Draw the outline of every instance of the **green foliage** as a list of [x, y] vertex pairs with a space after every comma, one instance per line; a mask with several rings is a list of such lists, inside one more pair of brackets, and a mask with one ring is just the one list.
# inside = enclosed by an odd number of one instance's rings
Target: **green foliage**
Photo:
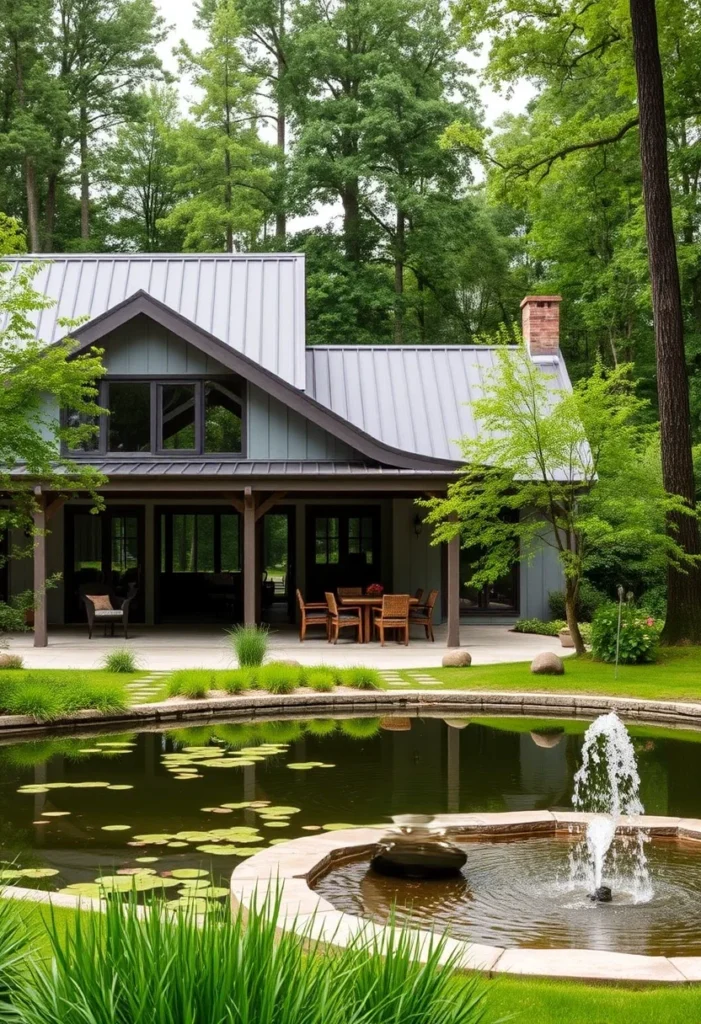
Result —
[[268, 650], [269, 642], [268, 630], [267, 626], [252, 626], [238, 625], [227, 631], [230, 645], [240, 667], [254, 667], [262, 665]]
[[[618, 659], [621, 664], [638, 664], [651, 663], [656, 660], [659, 646], [660, 624], [629, 602], [622, 606], [621, 615], [620, 645]], [[592, 626], [592, 653], [597, 659], [607, 662], [615, 662], [617, 645], [619, 610], [618, 604], [611, 602], [600, 607], [595, 614]]]
[[228, 693], [232, 695], [236, 695], [244, 692], [250, 689], [252, 685], [252, 674], [250, 670], [239, 669], [216, 676], [215, 687], [223, 689]]
[[38, 721], [51, 721], [81, 710], [96, 710], [108, 713], [116, 713], [126, 710], [128, 703], [124, 684], [99, 673], [67, 673], [33, 670], [20, 671], [14, 670], [0, 671], [0, 713], [14, 715], [30, 715]]
[[380, 730], [380, 719], [376, 718], [359, 718], [344, 719], [340, 721], [340, 731], [346, 736], [350, 738], [359, 740], [372, 738], [378, 734]]
[[476, 977], [461, 988], [459, 1001], [454, 998], [453, 958], [438, 939], [431, 947], [425, 965], [418, 961], [416, 941], [396, 930], [391, 934], [392, 957], [383, 956], [379, 941], [368, 935], [355, 940], [345, 951], [324, 950], [310, 935], [276, 931], [277, 900], [268, 898], [244, 914], [214, 909], [199, 923], [188, 908], [169, 918], [154, 904], [145, 919], [132, 898], [126, 908], [111, 900], [104, 914], [79, 914], [69, 932], [51, 922], [52, 962], [36, 957], [30, 970], [21, 973], [10, 994], [24, 1024], [84, 1024], [86, 1019], [135, 1024], [165, 1024], [185, 1020], [206, 1022], [239, 1020], [243, 1006], [247, 1020], [261, 1024], [346, 1024], [351, 1019], [367, 1024], [386, 1024], [390, 1021], [420, 1021], [424, 1024], [477, 1024], [483, 1013], [483, 989]]
[[[589, 584], [587, 580], [583, 579], [580, 585], [576, 607], [577, 618], [580, 623], [591, 621], [596, 610], [604, 601], [605, 597]], [[548, 603], [550, 612], [553, 619], [557, 620], [566, 618], [565, 603], [565, 594], [561, 591], [551, 591], [548, 596]]]
[[172, 697], [179, 696], [191, 699], [205, 699], [208, 695], [209, 690], [215, 686], [214, 673], [206, 670], [180, 670], [175, 672], [168, 678], [166, 683], [168, 696]]
[[121, 673], [133, 673], [137, 671], [138, 667], [138, 660], [134, 652], [126, 647], [113, 650], [107, 653], [102, 661], [105, 669], [110, 672]]
[[503, 348], [498, 354], [498, 364], [472, 408], [481, 429], [478, 437], [463, 439], [461, 446], [466, 465], [444, 499], [436, 498], [420, 502], [429, 510], [427, 520], [435, 525], [434, 544], [459, 534], [468, 548], [478, 536], [482, 547], [471, 582], [476, 586], [493, 583], [508, 572], [515, 556], [528, 560], [543, 542], [557, 552], [566, 580], [567, 619], [580, 654], [584, 646], [576, 633], [576, 605], [583, 576], [611, 551], [626, 551], [628, 558], [654, 570], [670, 564], [686, 567], [692, 562], [665, 526], [669, 513], [694, 514], [680, 497], [666, 493], [662, 484], [657, 430], [640, 423], [647, 406], [637, 395], [629, 365], [608, 371], [598, 362], [591, 376], [578, 382], [572, 393], [554, 388], [552, 377], [531, 359], [524, 348]]
[[309, 672], [307, 679], [306, 685], [318, 692], [330, 692], [334, 690], [336, 685], [336, 681], [333, 673], [325, 668], [318, 668]]
[[513, 627], [513, 632], [535, 634], [555, 637], [559, 635], [560, 631], [568, 627], [564, 619], [545, 621], [535, 618], [530, 619], [521, 619], [517, 620]]
[[294, 691], [299, 684], [299, 671], [293, 666], [273, 662], [260, 668], [256, 674], [256, 687], [264, 689], [274, 694], [288, 694]]
[[379, 672], [374, 669], [362, 667], [354, 667], [344, 671], [342, 680], [344, 685], [358, 689], [367, 690], [383, 689], [382, 681]]

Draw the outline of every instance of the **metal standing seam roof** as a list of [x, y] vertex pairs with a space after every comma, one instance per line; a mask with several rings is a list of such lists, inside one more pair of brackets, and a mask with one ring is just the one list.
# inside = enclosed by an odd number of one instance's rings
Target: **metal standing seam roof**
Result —
[[[341, 478], [358, 477], [373, 477], [406, 478], [431, 476], [450, 477], [454, 474], [449, 470], [422, 470], [406, 469], [361, 463], [302, 460], [239, 460], [186, 459], [170, 460], [160, 457], [124, 460], [114, 457], [106, 460], [81, 460], [82, 465], [87, 465], [110, 478], [143, 477], [209, 477], [245, 479], [252, 477], [337, 477]], [[26, 473], [21, 466], [13, 470], [13, 476], [22, 476]]]
[[[65, 337], [67, 330], [58, 323], [59, 319], [85, 317], [92, 320], [142, 289], [233, 349], [237, 350], [299, 389], [305, 387], [305, 274], [303, 254], [256, 254], [238, 255], [55, 255], [2, 258], [13, 274], [38, 260], [47, 262], [32, 283], [35, 290], [56, 303], [51, 308], [35, 314], [36, 336], [47, 344]], [[0, 317], [0, 330], [7, 322]]]
[[[435, 458], [461, 460], [458, 438], [477, 438], [478, 428], [470, 403], [481, 396], [485, 375], [495, 368], [497, 348], [493, 346], [312, 346], [307, 348], [307, 394], [366, 432], [388, 445]], [[545, 373], [554, 376], [552, 387], [569, 391], [571, 385], [563, 358], [538, 361]]]

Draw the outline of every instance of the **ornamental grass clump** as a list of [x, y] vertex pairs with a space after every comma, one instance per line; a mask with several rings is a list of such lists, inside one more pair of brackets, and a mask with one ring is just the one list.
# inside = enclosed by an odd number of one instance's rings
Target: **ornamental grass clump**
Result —
[[376, 690], [382, 688], [382, 682], [379, 672], [371, 668], [359, 667], [354, 667], [347, 670], [344, 674], [344, 684], [350, 687], [363, 690]]
[[205, 699], [210, 691], [215, 685], [214, 673], [207, 670], [180, 670], [173, 673], [167, 681], [167, 691], [169, 698], [178, 696], [190, 699]]
[[307, 678], [307, 685], [317, 692], [330, 692], [334, 690], [336, 686], [336, 679], [334, 673], [328, 669], [324, 668], [317, 668], [309, 672]]
[[226, 673], [218, 678], [218, 686], [231, 695], [238, 695], [250, 689], [255, 681], [255, 674], [249, 669], [238, 669]]
[[269, 643], [269, 631], [267, 626], [254, 626], [238, 625], [227, 631], [228, 640], [240, 667], [256, 667], [262, 665], [267, 654]]
[[128, 703], [125, 687], [121, 682], [104, 677], [92, 678], [90, 673], [68, 673], [40, 671], [29, 671], [19, 672], [12, 670], [5, 672], [0, 670], [0, 714], [29, 715], [39, 721], [52, 721], [81, 710], [97, 710], [106, 713], [116, 713], [126, 710]]
[[4, 953], [0, 978], [8, 1001], [23, 1024], [84, 1024], [89, 1021], [105, 1024], [216, 1024], [399, 1024], [475, 1024], [483, 1018], [483, 983], [473, 977], [456, 992], [452, 970], [457, 963], [438, 939], [427, 947], [425, 964], [418, 961], [418, 943], [405, 932], [390, 928], [386, 941], [363, 934], [344, 950], [325, 950], [310, 934], [278, 933], [276, 923], [279, 899], [267, 898], [261, 908], [234, 914], [215, 907], [197, 923], [198, 903], [168, 915], [152, 903], [144, 920], [132, 896], [125, 907], [112, 900], [104, 913], [78, 913], [74, 929], [65, 930], [57, 919], [49, 924], [53, 961], [25, 958], [11, 915], [0, 915], [0, 953]]
[[299, 686], [299, 673], [297, 667], [273, 662], [260, 668], [256, 674], [256, 686], [273, 694], [284, 695], [292, 692]]
[[133, 651], [126, 647], [119, 648], [107, 653], [103, 660], [103, 665], [106, 671], [117, 673], [133, 673], [138, 671], [138, 660]]

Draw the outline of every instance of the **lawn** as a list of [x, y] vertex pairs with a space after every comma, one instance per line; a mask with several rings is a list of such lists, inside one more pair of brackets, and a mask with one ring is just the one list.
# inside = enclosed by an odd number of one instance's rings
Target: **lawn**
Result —
[[[652, 699], [701, 700], [701, 646], [663, 650], [658, 664], [620, 666], [616, 680], [614, 666], [594, 661], [589, 655], [565, 658], [565, 676], [538, 676], [531, 674], [527, 662], [472, 667], [463, 669], [431, 669], [426, 671], [452, 689], [491, 690], [516, 690], [550, 692], [570, 692], [638, 697]], [[426, 689], [402, 671], [401, 675], [410, 688]]]

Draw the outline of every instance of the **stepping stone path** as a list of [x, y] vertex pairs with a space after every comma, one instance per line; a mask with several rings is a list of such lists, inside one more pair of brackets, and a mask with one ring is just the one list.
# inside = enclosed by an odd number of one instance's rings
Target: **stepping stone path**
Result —
[[163, 672], [155, 672], [126, 684], [132, 703], [138, 704], [148, 700], [158, 694], [160, 687], [160, 680], [167, 673]]
[[380, 671], [381, 679], [390, 687], [405, 687], [406, 685], [398, 672], [390, 670]]
[[407, 674], [413, 682], [417, 683], [424, 686], [442, 686], [443, 682], [430, 675], [429, 674], [415, 671], [409, 671]]

